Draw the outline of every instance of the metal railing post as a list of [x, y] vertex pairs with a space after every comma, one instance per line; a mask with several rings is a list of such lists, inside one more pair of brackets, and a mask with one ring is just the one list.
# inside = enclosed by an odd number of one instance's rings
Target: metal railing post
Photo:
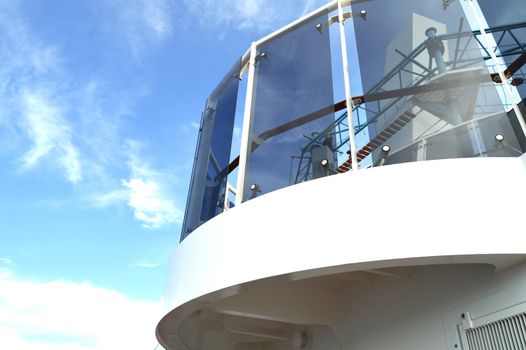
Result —
[[339, 20], [340, 38], [342, 55], [343, 71], [345, 92], [347, 116], [348, 116], [350, 149], [351, 165], [352, 170], [358, 170], [357, 152], [356, 139], [355, 141], [353, 114], [354, 104], [352, 100], [350, 85], [349, 65], [348, 63], [346, 39], [344, 24], [344, 19], [342, 5], [342, 0], [338, 0], [338, 14]]
[[246, 95], [241, 139], [239, 162], [237, 178], [236, 195], [236, 205], [240, 205], [244, 201], [247, 171], [249, 161], [249, 157], [252, 145], [252, 122], [253, 100], [255, 84], [255, 70], [257, 50], [257, 46], [255, 42], [251, 44], [250, 55], [248, 61], [248, 74]]

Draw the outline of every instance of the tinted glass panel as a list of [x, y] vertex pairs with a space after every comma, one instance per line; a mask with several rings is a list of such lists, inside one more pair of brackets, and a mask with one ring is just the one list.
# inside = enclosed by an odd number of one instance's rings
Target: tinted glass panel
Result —
[[512, 85], [516, 86], [517, 91], [522, 100], [526, 99], [526, 84], [523, 82], [526, 78], [526, 10], [524, 0], [478, 0], [479, 5], [488, 25], [487, 31], [493, 35], [498, 48], [492, 47], [498, 56], [502, 56], [503, 60], [511, 78]]
[[[498, 88], [494, 83], [486, 65], [487, 59], [478, 45], [476, 37], [469, 26], [459, 1], [447, 2], [432, 0], [375, 0], [353, 5], [353, 12], [367, 13], [354, 21], [361, 76], [365, 103], [358, 107], [366, 111], [370, 141], [368, 150], [373, 156], [373, 164], [377, 165], [418, 160], [481, 156], [517, 156], [511, 149], [494, 152], [495, 135], [505, 133], [506, 140], [516, 144], [516, 137], [511, 128]], [[476, 123], [479, 118], [487, 122]], [[480, 135], [491, 135], [489, 139]], [[500, 122], [489, 122], [494, 119]]]
[[223, 80], [207, 100], [205, 110], [202, 117], [196, 154], [183, 226], [182, 239], [201, 224], [223, 211], [228, 172], [228, 168], [231, 148], [239, 81], [240, 62], [237, 62], [227, 74]]
[[251, 144], [248, 163], [244, 199], [251, 199], [262, 194], [300, 182], [335, 173], [335, 143], [331, 127], [334, 122], [331, 62], [329, 31], [326, 26], [328, 14], [324, 14], [258, 47], [253, 105]]
[[[488, 31], [492, 33], [499, 48], [496, 54], [502, 55], [505, 62], [508, 67], [521, 56], [520, 55], [526, 52], [526, 12], [524, 0], [478, 0], [479, 5], [489, 27]], [[515, 68], [518, 68], [511, 77], [516, 78], [526, 79], [525, 60]], [[526, 84], [520, 84], [517, 87], [522, 99], [526, 98]]]

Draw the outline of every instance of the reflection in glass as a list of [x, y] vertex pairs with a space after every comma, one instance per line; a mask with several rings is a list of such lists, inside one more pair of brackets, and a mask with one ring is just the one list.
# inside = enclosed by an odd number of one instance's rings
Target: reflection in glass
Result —
[[288, 186], [292, 184], [335, 173], [335, 142], [331, 126], [334, 122], [334, 117], [330, 45], [327, 24], [327, 13], [318, 16], [259, 46], [257, 52], [252, 117], [253, 122], [245, 188], [244, 200], [251, 199], [268, 192]]
[[521, 57], [521, 62], [509, 77], [512, 78], [512, 84], [516, 85], [519, 93], [522, 99], [526, 98], [526, 84], [523, 83], [526, 78], [526, 44], [526, 12], [524, 8], [525, 4], [523, 0], [478, 0], [478, 3], [487, 23], [489, 28], [488, 32], [492, 33], [498, 46], [497, 55], [502, 57], [508, 68]]
[[201, 123], [190, 187], [182, 230], [181, 240], [197, 227], [223, 211], [225, 204], [225, 199], [228, 194], [227, 182], [229, 162], [234, 124], [239, 82], [240, 61], [238, 61], [210, 96], [207, 100]]
[[[485, 56], [468, 24], [460, 2], [445, 2], [433, 0], [374, 0], [353, 5], [353, 12], [367, 11], [367, 20], [354, 20], [354, 25], [364, 97], [364, 102], [358, 108], [366, 111], [369, 135], [371, 139], [359, 152], [372, 154], [373, 164], [378, 165], [418, 160], [481, 156], [517, 156], [516, 151], [501, 147], [497, 153], [494, 143], [496, 134], [507, 133], [509, 142], [516, 145], [518, 139], [512, 129], [500, 95], [487, 68]], [[477, 119], [496, 120], [501, 122], [476, 123]], [[390, 151], [387, 155], [380, 149], [384, 145], [389, 145]], [[480, 135], [493, 135], [490, 139]]]
[[[505, 63], [504, 72], [509, 79], [511, 84], [522, 102], [521, 108], [524, 109], [524, 103], [526, 99], [526, 13], [523, 0], [478, 0], [478, 3], [488, 25], [487, 31], [493, 35], [495, 47], [490, 47], [501, 60]], [[518, 135], [522, 150], [525, 151], [526, 141], [513, 111], [510, 118], [513, 128]], [[526, 117], [526, 115], [523, 111], [523, 117]]]

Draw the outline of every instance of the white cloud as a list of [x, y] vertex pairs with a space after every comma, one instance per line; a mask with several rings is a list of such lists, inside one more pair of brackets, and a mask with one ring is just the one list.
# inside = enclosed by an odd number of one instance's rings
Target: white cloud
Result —
[[166, 225], [180, 220], [181, 215], [172, 201], [164, 197], [161, 186], [153, 180], [146, 180], [135, 178], [128, 181], [123, 180], [123, 185], [130, 190], [128, 205], [134, 209], [136, 219], [143, 222], [143, 227], [147, 228], [156, 229]]
[[60, 62], [59, 53], [57, 48], [51, 47], [46, 47], [38, 48], [40, 47], [35, 47], [30, 50], [31, 52], [31, 63], [34, 69], [36, 74], [46, 74], [55, 67], [59, 67], [59, 60]]
[[300, 16], [303, 16], [307, 14], [311, 11], [328, 2], [325, 1], [313, 0], [308, 0], [304, 3], [302, 12], [301, 12]]
[[0, 264], [2, 264], [10, 266], [14, 265], [14, 261], [12, 259], [5, 257], [0, 257]]
[[161, 266], [161, 263], [144, 261], [139, 261], [135, 263], [134, 262], [134, 266], [145, 268], [155, 268]]
[[121, 186], [123, 187], [108, 192], [91, 195], [85, 198], [89, 202], [94, 206], [104, 208], [113, 205], [117, 205], [125, 203], [133, 209], [135, 218], [142, 223], [142, 226], [149, 229], [158, 229], [173, 223], [180, 223], [182, 220], [182, 210], [177, 207], [173, 197], [174, 195], [171, 190], [173, 179], [152, 168], [149, 163], [141, 158], [139, 154], [142, 146], [138, 141], [127, 140], [128, 149], [127, 154], [128, 160], [127, 164], [130, 172], [128, 179], [121, 179]]
[[82, 283], [60, 280], [37, 282], [18, 279], [11, 270], [3, 269], [0, 273], [0, 348], [5, 349], [38, 350], [58, 349], [79, 350], [95, 349], [99, 350], [130, 349], [153, 349], [156, 344], [154, 333], [155, 327], [162, 313], [161, 303], [156, 301], [134, 300], [114, 290], [98, 287], [86, 282]]
[[318, 0], [308, 0], [305, 4], [292, 0], [247, 0], [243, 1], [231, 0], [183, 0], [187, 8], [194, 17], [199, 19], [201, 25], [210, 27], [229, 26], [241, 29], [254, 29], [264, 31], [275, 30], [293, 20], [323, 4], [325, 2]]
[[[117, 91], [107, 82], [97, 77], [78, 77], [69, 71], [61, 49], [40, 40], [37, 33], [33, 33], [26, 23], [21, 1], [0, 2], [0, 99], [4, 102], [0, 106], [0, 152], [12, 152], [24, 171], [58, 173], [75, 186], [75, 193], [79, 194], [80, 201], [99, 208], [105, 208], [112, 205], [127, 205], [132, 208], [135, 217], [147, 228], [156, 229], [181, 220], [182, 215], [171, 196], [176, 197], [172, 192], [174, 177], [163, 174], [139, 158], [138, 145], [123, 138], [120, 130], [124, 116], [133, 115], [133, 100], [145, 94], [148, 88], [139, 84], [124, 91]], [[119, 40], [114, 40], [114, 44], [128, 40], [135, 49], [141, 49], [152, 43], [158, 43], [166, 39], [172, 32], [172, 0], [108, 0], [96, 5], [111, 21], [112, 27], [119, 35]], [[79, 198], [48, 199], [40, 200], [39, 204], [57, 207], [74, 204]]]
[[79, 151], [74, 145], [72, 129], [65, 115], [66, 111], [63, 95], [69, 95], [69, 89], [64, 93], [60, 87], [65, 89], [59, 49], [51, 45], [46, 45], [35, 39], [23, 20], [19, 1], [0, 2], [0, 62], [0, 98], [3, 102], [0, 108], [0, 125], [7, 133], [9, 140], [2, 141], [11, 147], [18, 145], [17, 151], [28, 148], [20, 158], [23, 168], [31, 169], [42, 163], [51, 164], [61, 169], [68, 182], [76, 183], [82, 179], [82, 169]]
[[179, 130], [183, 132], [187, 135], [192, 138], [195, 138], [200, 127], [200, 123], [193, 121], [189, 121], [191, 122], [184, 123], [180, 123], [179, 126]]
[[127, 202], [129, 195], [129, 191], [122, 189], [118, 189], [105, 193], [92, 195], [86, 198], [87, 201], [96, 207], [105, 208], [109, 206]]
[[128, 165], [131, 171], [131, 176], [129, 180], [122, 180], [123, 186], [129, 190], [128, 205], [134, 209], [135, 218], [143, 223], [143, 227], [152, 229], [156, 229], [175, 222], [181, 223], [182, 219], [182, 211], [176, 207], [175, 203], [169, 196], [169, 187], [165, 176], [150, 167], [150, 165], [140, 157], [139, 153], [142, 146], [137, 142], [131, 140], [128, 142], [129, 148], [128, 158], [129, 157]]
[[101, 2], [106, 8], [109, 22], [107, 24], [109, 30], [124, 38], [129, 45], [136, 57], [139, 57], [145, 47], [152, 42], [161, 42], [171, 35], [173, 26], [171, 18], [174, 17], [171, 0], [110, 0]]
[[163, 39], [169, 35], [170, 35], [172, 28], [170, 8], [170, 3], [165, 0], [144, 0], [140, 2], [144, 9], [143, 14], [143, 18], [147, 28], [149, 28], [159, 39]]
[[68, 181], [75, 183], [82, 179], [82, 172], [78, 150], [73, 144], [71, 127], [64, 117], [62, 109], [40, 93], [25, 91], [22, 96], [22, 109], [26, 122], [22, 124], [28, 137], [30, 138], [33, 144], [32, 148], [22, 157], [22, 161], [25, 168], [32, 168], [36, 165], [44, 158], [48, 156], [62, 168]]

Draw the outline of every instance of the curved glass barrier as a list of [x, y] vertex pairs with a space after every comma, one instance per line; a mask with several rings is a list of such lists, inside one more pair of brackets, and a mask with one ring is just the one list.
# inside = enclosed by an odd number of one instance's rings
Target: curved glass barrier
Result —
[[[232, 206], [234, 197], [242, 202], [291, 185], [350, 170], [352, 166], [348, 150], [351, 131], [358, 140], [357, 158], [360, 168], [424, 160], [475, 157], [517, 157], [526, 152], [526, 138], [513, 107], [516, 102], [525, 115], [526, 20], [520, 11], [523, 0], [479, 0], [474, 2], [476, 14], [466, 2], [427, 0], [369, 0], [352, 2], [352, 13], [345, 12], [347, 32], [350, 36], [349, 55], [351, 81], [354, 105], [353, 114], [354, 130], [349, 126], [343, 94], [342, 55], [330, 48], [339, 46], [339, 17], [334, 13], [336, 2], [331, 3], [287, 27], [257, 42], [254, 57], [245, 56], [242, 61], [250, 64], [246, 95], [237, 100], [242, 60], [236, 63], [208, 99], [202, 118], [182, 233], [182, 239], [201, 224]], [[238, 157], [238, 139], [232, 140], [237, 106], [241, 101], [246, 102], [242, 141], [249, 151]], [[485, 19], [491, 40], [474, 26], [476, 17]], [[231, 181], [239, 175], [243, 194], [229, 184], [229, 173]], [[512, 86], [511, 95], [500, 79], [499, 72], [503, 72]], [[504, 17], [502, 7], [507, 9]], [[236, 145], [231, 155], [232, 144]]]
[[238, 61], [229, 72], [207, 100], [205, 110], [202, 115], [194, 163], [182, 230], [181, 240], [197, 227], [223, 211], [225, 204], [225, 200], [228, 196], [228, 182], [229, 164], [236, 109], [240, 72], [240, 61]]
[[432, 0], [375, 0], [353, 5], [353, 12], [365, 13], [364, 20], [354, 20], [354, 24], [362, 84], [364, 94], [362, 104], [358, 107], [366, 111], [370, 141], [358, 152], [371, 154], [373, 165], [391, 164], [411, 161], [480, 156], [516, 156], [521, 154], [518, 139], [503, 104], [503, 95], [494, 82], [487, 66], [488, 57], [479, 45], [480, 41], [470, 28], [460, 2], [444, 2]]
[[248, 200], [291, 184], [327, 175], [334, 171], [335, 156], [333, 149], [334, 142], [329, 133], [322, 141], [318, 136], [334, 124], [332, 69], [331, 59], [327, 12], [320, 15], [296, 27], [257, 47], [252, 114], [252, 131], [250, 136], [249, 153], [246, 174], [244, 200]]

